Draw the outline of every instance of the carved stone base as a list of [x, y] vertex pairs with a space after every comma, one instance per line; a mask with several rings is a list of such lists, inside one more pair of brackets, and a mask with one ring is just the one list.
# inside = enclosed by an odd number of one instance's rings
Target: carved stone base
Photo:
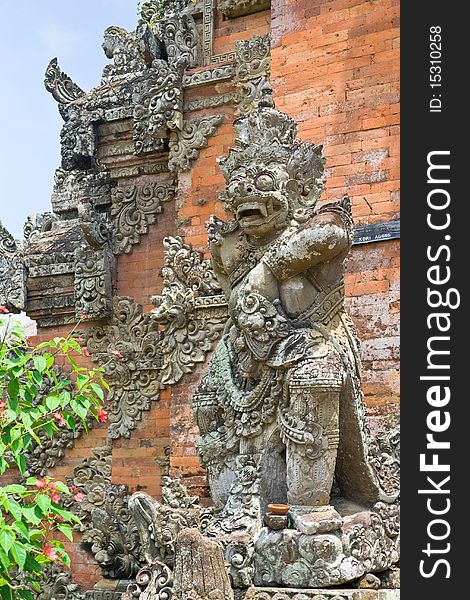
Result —
[[[341, 514], [331, 507], [326, 507], [321, 511], [290, 515], [291, 527], [278, 531], [264, 527], [255, 542], [253, 561], [254, 571], [254, 584], [261, 586], [279, 585], [291, 588], [315, 588], [335, 586], [354, 581], [368, 574], [384, 571], [399, 561], [399, 505], [388, 505], [378, 502], [371, 510], [356, 510]], [[360, 587], [373, 587], [365, 582]], [[264, 600], [270, 600], [263, 596], [259, 596]], [[370, 578], [378, 581], [376, 577]], [[276, 600], [282, 600], [276, 596]]]
[[400, 596], [400, 590], [343, 589], [297, 589], [275, 588], [252, 587], [247, 590], [244, 600], [399, 600]]

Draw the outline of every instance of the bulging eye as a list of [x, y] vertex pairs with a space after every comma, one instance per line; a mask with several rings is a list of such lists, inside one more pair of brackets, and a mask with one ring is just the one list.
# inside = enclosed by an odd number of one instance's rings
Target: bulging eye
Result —
[[272, 176], [268, 174], [265, 173], [258, 175], [255, 181], [256, 188], [262, 191], [272, 191], [274, 188], [274, 180]]

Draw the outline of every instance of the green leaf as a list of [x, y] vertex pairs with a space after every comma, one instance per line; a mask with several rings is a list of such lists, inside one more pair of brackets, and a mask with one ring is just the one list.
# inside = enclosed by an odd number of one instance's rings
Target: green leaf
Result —
[[19, 454], [19, 455], [14, 457], [14, 460], [19, 470], [22, 475], [26, 472], [27, 467], [25, 458], [23, 454]]
[[26, 549], [24, 545], [15, 541], [11, 548], [11, 553], [21, 570], [23, 569], [26, 560], [27, 554]]
[[0, 562], [3, 567], [7, 573], [10, 572], [11, 562], [7, 554], [0, 547]]
[[35, 600], [35, 596], [34, 595], [30, 590], [26, 589], [19, 589], [18, 592], [19, 596], [25, 600]]
[[2, 600], [15, 600], [13, 590], [6, 585], [2, 585], [1, 587], [0, 585], [0, 593]]
[[12, 534], [8, 531], [4, 529], [0, 530], [0, 546], [7, 555], [12, 546], [14, 541], [14, 538]]
[[62, 524], [58, 526], [58, 530], [64, 534], [70, 541], [73, 541], [73, 538], [72, 529], [70, 525]]
[[13, 378], [9, 380], [7, 387], [10, 398], [16, 400], [19, 392], [20, 387], [19, 380], [15, 378]]
[[33, 359], [34, 365], [37, 371], [42, 372], [47, 368], [47, 362], [44, 356], [35, 356]]
[[35, 382], [40, 386], [43, 380], [43, 376], [41, 372], [37, 370], [33, 370], [32, 372], [32, 376]]
[[100, 400], [103, 401], [104, 399], [104, 392], [102, 388], [96, 383], [91, 383], [91, 387]]
[[63, 413], [63, 417], [66, 422], [68, 428], [72, 430], [73, 431], [75, 431], [76, 427], [76, 423], [75, 419], [72, 414], [68, 413]]
[[69, 493], [69, 489], [67, 485], [60, 481], [54, 481], [55, 485], [58, 491], [62, 493]]
[[29, 571], [30, 572], [38, 572], [42, 570], [42, 566], [36, 561], [34, 557], [29, 554], [28, 555], [25, 562], [25, 569]]
[[43, 494], [37, 494], [35, 500], [44, 515], [45, 515], [49, 514], [51, 505], [51, 501], [50, 497]]
[[86, 419], [87, 415], [87, 409], [82, 406], [77, 400], [73, 399], [72, 399], [70, 404], [72, 409], [82, 420]]
[[89, 378], [87, 375], [83, 375], [79, 373], [77, 375], [77, 385], [79, 390], [83, 388], [84, 386], [88, 384], [89, 380]]
[[21, 485], [17, 484], [11, 484], [1, 488], [0, 489], [1, 491], [6, 493], [9, 494], [20, 494], [28, 491], [27, 488]]
[[12, 515], [15, 520], [19, 521], [22, 519], [23, 515], [22, 509], [20, 505], [17, 501], [10, 498], [6, 498], [8, 499], [4, 502], [4, 506], [8, 512]]
[[17, 520], [12, 524], [12, 528], [22, 535], [25, 539], [25, 540], [29, 540], [29, 537], [30, 533], [27, 526], [25, 524], [22, 520]]
[[46, 399], [46, 405], [51, 412], [55, 410], [59, 407], [61, 403], [60, 398], [59, 396], [48, 396]]

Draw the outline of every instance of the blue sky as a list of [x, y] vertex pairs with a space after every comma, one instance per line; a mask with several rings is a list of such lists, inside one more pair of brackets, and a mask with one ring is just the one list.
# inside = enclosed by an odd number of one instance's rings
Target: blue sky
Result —
[[88, 90], [99, 83], [103, 66], [108, 63], [101, 47], [103, 32], [109, 25], [117, 25], [133, 31], [137, 22], [137, 0], [0, 0], [0, 21], [3, 25], [0, 40], [0, 66], [1, 82], [0, 105], [1, 130], [0, 153], [0, 220], [15, 237], [22, 238], [22, 227], [27, 215], [50, 210], [50, 199], [54, 170], [59, 164], [59, 134], [62, 121], [53, 98], [44, 89], [43, 80], [46, 67], [51, 58], [58, 57], [60, 67], [84, 90]]

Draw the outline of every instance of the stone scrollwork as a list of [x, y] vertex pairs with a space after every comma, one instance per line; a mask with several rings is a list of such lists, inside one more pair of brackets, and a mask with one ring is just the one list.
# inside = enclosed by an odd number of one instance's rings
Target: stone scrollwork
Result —
[[[109, 416], [109, 435], [111, 439], [130, 436], [131, 432], [142, 417], [143, 412], [149, 410], [152, 400], [158, 399], [161, 387], [160, 372], [162, 364], [161, 345], [162, 334], [158, 329], [158, 324], [149, 314], [143, 313], [142, 306], [127, 297], [113, 297], [113, 313], [111, 324], [85, 332], [87, 347], [93, 358], [100, 364], [106, 364], [106, 376], [111, 388], [108, 398]], [[113, 349], [123, 357], [119, 358], [112, 354]]]
[[399, 426], [393, 426], [372, 437], [369, 451], [371, 463], [374, 467], [380, 480], [383, 490], [391, 497], [397, 496], [399, 492], [400, 478], [400, 431]]
[[46, 89], [59, 104], [59, 109], [63, 117], [65, 114], [63, 105], [67, 105], [81, 97], [86, 93], [83, 90], [71, 80], [71, 78], [60, 69], [57, 58], [53, 58], [50, 62], [46, 69], [44, 84]]
[[183, 375], [193, 371], [196, 364], [204, 362], [206, 355], [212, 348], [212, 344], [223, 328], [226, 314], [226, 302], [208, 261], [202, 259], [201, 253], [195, 251], [180, 238], [168, 237], [163, 240], [165, 265], [162, 270], [164, 284], [162, 295], [151, 298], [155, 307], [151, 313], [154, 320], [163, 325], [163, 333], [160, 348], [162, 355], [161, 378], [162, 384], [172, 385], [180, 381]]
[[26, 220], [23, 229], [24, 240], [29, 240], [33, 236], [39, 233], [45, 232], [51, 230], [54, 222], [58, 220], [58, 216], [51, 212], [46, 212], [44, 213], [29, 215]]
[[0, 303], [11, 310], [18, 311], [23, 310], [26, 305], [26, 273], [24, 263], [22, 250], [12, 236], [0, 222]]
[[200, 50], [199, 37], [196, 24], [193, 17], [191, 9], [191, 3], [186, 0], [171, 0], [162, 12], [155, 8], [152, 15], [151, 2], [145, 3], [146, 9], [141, 14], [142, 18], [150, 23], [150, 25], [155, 31], [158, 38], [161, 39], [165, 47], [169, 64], [181, 65], [185, 68], [192, 68], [198, 66], [200, 62]]
[[183, 69], [179, 67], [174, 67], [162, 60], [154, 61], [154, 63], [145, 84], [140, 92], [135, 95], [133, 114], [134, 119], [133, 132], [134, 145], [136, 154], [160, 150], [164, 147], [163, 139], [167, 137], [167, 130], [181, 129], [183, 120], [182, 104], [183, 100], [182, 85]]
[[82, 534], [82, 542], [89, 546], [105, 577], [112, 578], [130, 578], [137, 572], [139, 563], [139, 548], [137, 530], [128, 506], [128, 486], [111, 484], [112, 456], [111, 444], [94, 450], [91, 458], [84, 459], [81, 465], [75, 468], [73, 477], [66, 478], [68, 485], [85, 496], [80, 504], [71, 499], [66, 500], [67, 507], [80, 517], [81, 523], [77, 528]]
[[249, 113], [250, 111], [255, 110], [260, 102], [271, 96], [272, 92], [269, 81], [270, 71], [270, 34], [263, 36], [254, 36], [249, 40], [241, 40], [236, 43], [236, 71], [234, 79], [238, 90], [239, 99], [236, 113], [238, 116]]
[[137, 574], [135, 578], [135, 583], [130, 583], [126, 591], [122, 596], [122, 600], [172, 600], [173, 596], [173, 574], [170, 568], [160, 561], [155, 561], [150, 564], [143, 567]]
[[82, 592], [79, 585], [73, 582], [71, 571], [64, 571], [62, 566], [57, 564], [52, 563], [44, 569], [43, 577], [41, 578], [40, 585], [41, 590], [37, 595], [38, 600], [85, 600], [86, 597], [85, 592]]
[[139, 243], [142, 235], [147, 233], [150, 225], [156, 222], [157, 215], [162, 211], [164, 203], [171, 201], [175, 197], [176, 187], [173, 181], [163, 184], [159, 182], [154, 184], [126, 186], [114, 188], [112, 195], [111, 219], [113, 224], [114, 238], [114, 254], [130, 253], [134, 245]]
[[208, 142], [208, 138], [215, 134], [218, 126], [224, 121], [224, 115], [215, 115], [196, 119], [193, 121], [185, 121], [181, 131], [174, 131], [170, 133], [169, 148], [169, 159], [168, 164], [170, 171], [188, 171], [191, 167], [191, 162], [197, 159], [199, 155], [199, 150], [207, 146]]

